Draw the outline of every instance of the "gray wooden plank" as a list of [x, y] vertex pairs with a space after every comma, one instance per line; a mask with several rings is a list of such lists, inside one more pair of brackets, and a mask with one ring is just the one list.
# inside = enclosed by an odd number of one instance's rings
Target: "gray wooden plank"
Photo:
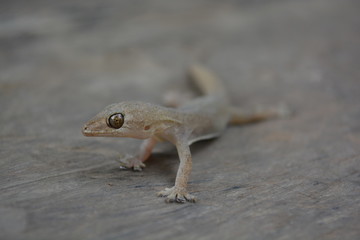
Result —
[[[141, 3], [130, 1], [2, 1], [0, 12], [0, 239], [239, 239], [358, 239], [360, 235], [360, 150], [360, 104], [359, 64], [360, 58], [358, 0], [279, 1], [145, 1]], [[186, 81], [186, 67], [193, 61], [200, 61], [213, 69], [224, 81], [235, 104], [246, 107], [287, 103], [297, 112], [294, 117], [253, 125], [229, 128], [221, 138], [192, 145], [194, 163], [189, 190], [200, 199], [196, 204], [165, 204], [155, 193], [173, 184], [178, 162], [176, 151], [169, 145], [158, 146], [143, 172], [121, 171], [116, 161], [120, 154], [135, 153], [141, 141], [131, 139], [85, 138], [80, 133], [81, 125], [108, 103], [126, 100], [142, 100], [157, 103], [163, 102], [161, 94], [169, 90], [193, 91]]]

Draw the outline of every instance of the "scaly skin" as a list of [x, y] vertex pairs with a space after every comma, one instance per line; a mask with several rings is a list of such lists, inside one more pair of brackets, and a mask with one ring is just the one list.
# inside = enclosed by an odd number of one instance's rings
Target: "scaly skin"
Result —
[[[195, 197], [187, 192], [187, 185], [192, 166], [192, 159], [189, 146], [194, 142], [219, 136], [229, 123], [236, 124], [247, 123], [266, 119], [279, 116], [281, 112], [277, 111], [265, 111], [248, 114], [244, 114], [237, 109], [230, 106], [226, 93], [220, 81], [213, 76], [210, 72], [203, 68], [198, 66], [193, 66], [190, 70], [191, 76], [204, 94], [204, 96], [196, 99], [176, 109], [164, 107], [142, 102], [125, 102], [114, 104], [108, 106], [91, 120], [85, 124], [82, 131], [85, 136], [122, 137], [127, 137], [141, 139], [145, 139], [144, 143], [141, 147], [139, 155], [135, 157], [127, 157], [121, 160], [122, 167], [130, 168], [139, 171], [145, 166], [144, 162], [148, 159], [155, 145], [160, 141], [168, 141], [175, 145], [177, 149], [180, 161], [175, 183], [173, 187], [164, 190], [158, 193], [158, 196], [166, 197], [166, 202], [174, 202], [183, 203], [187, 201], [192, 202], [196, 201]], [[109, 126], [109, 117], [117, 113], [121, 113], [124, 117], [123, 125], [117, 129]]]

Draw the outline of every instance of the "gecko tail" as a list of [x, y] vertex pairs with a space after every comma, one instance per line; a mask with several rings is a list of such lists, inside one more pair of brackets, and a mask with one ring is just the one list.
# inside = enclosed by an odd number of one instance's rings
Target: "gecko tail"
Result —
[[189, 74], [191, 78], [195, 83], [203, 94], [206, 95], [225, 95], [226, 93], [225, 89], [221, 81], [209, 70], [204, 67], [195, 64], [191, 66], [189, 70]]

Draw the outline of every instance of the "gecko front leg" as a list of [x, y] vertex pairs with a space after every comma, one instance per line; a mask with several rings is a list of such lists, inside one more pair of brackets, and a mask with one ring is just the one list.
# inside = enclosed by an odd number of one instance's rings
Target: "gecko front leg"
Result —
[[187, 185], [192, 166], [192, 159], [189, 146], [188, 147], [187, 141], [182, 141], [176, 144], [176, 146], [180, 160], [180, 164], [178, 170], [174, 187], [169, 188], [165, 188], [165, 190], [158, 192], [158, 196], [162, 197], [166, 197], [166, 202], [172, 202], [183, 203], [187, 201], [191, 202], [195, 202], [196, 198], [192, 195], [187, 192]]
[[119, 161], [120, 163], [120, 167], [123, 168], [127, 169], [132, 167], [134, 171], [140, 171], [146, 166], [144, 163], [150, 156], [154, 147], [158, 141], [154, 138], [149, 138], [144, 141], [141, 146], [140, 149], [139, 155], [135, 157], [133, 156], [127, 155]]

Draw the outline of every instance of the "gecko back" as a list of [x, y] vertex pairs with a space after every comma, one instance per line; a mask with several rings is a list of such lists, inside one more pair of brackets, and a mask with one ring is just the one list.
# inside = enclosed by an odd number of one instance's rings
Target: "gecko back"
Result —
[[226, 127], [230, 119], [230, 106], [225, 88], [220, 80], [215, 77], [210, 71], [198, 65], [194, 65], [190, 68], [189, 73], [191, 78], [201, 91], [203, 95], [200, 97], [188, 102], [177, 109], [184, 114], [185, 121], [184, 125], [190, 128], [191, 134], [189, 138], [189, 144], [198, 141], [216, 137], [220, 135]]

